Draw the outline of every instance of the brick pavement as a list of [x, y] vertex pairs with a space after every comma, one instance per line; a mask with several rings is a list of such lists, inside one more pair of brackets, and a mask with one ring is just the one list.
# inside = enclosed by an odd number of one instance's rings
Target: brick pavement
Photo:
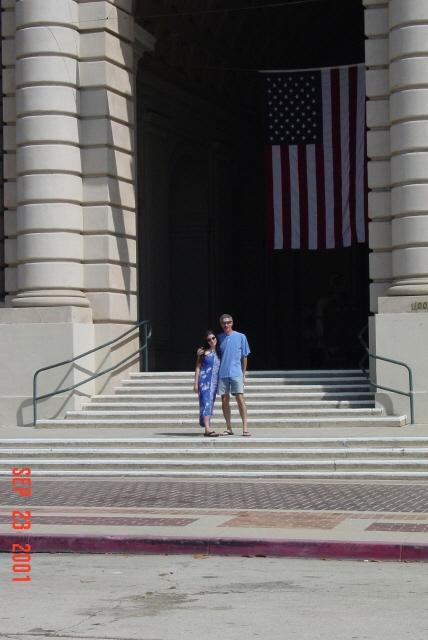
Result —
[[[32, 478], [32, 497], [25, 499], [28, 506], [136, 507], [167, 508], [288, 510], [323, 510], [428, 513], [428, 483], [394, 482], [386, 483], [323, 481], [311, 482], [251, 480], [190, 480], [179, 481], [164, 479], [160, 480], [116, 479], [53, 479], [45, 480]], [[0, 504], [10, 504], [12, 495], [9, 481], [0, 479]]]
[[[32, 540], [33, 550], [93, 552], [117, 551], [140, 552], [149, 551], [166, 552], [201, 549], [225, 553], [276, 555], [311, 555], [317, 557], [360, 557], [394, 559], [428, 559], [428, 483], [406, 482], [365, 482], [265, 480], [249, 480], [97, 479], [34, 478], [32, 482], [32, 495], [24, 499], [12, 493], [10, 480], [0, 480], [0, 550], [8, 551], [12, 540], [20, 536]], [[18, 508], [31, 511], [31, 531], [14, 531], [11, 526], [11, 511]]]

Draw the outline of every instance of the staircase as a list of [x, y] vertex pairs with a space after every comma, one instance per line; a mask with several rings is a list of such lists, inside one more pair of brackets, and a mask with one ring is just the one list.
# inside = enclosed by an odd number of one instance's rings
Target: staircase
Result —
[[[249, 428], [272, 427], [319, 427], [375, 426], [400, 427], [407, 423], [406, 416], [387, 416], [383, 408], [375, 406], [374, 393], [363, 374], [358, 370], [317, 371], [257, 371], [249, 373], [246, 385], [246, 399], [249, 417]], [[83, 404], [81, 410], [67, 412], [65, 419], [41, 420], [36, 423], [39, 428], [70, 428], [138, 427], [141, 431], [145, 427], [173, 428], [180, 427], [198, 428], [198, 400], [192, 390], [194, 374], [186, 372], [169, 373], [131, 373], [111, 395], [93, 396], [90, 402]], [[224, 423], [218, 399], [212, 426], [222, 428]], [[239, 429], [240, 420], [235, 403], [232, 399], [232, 423]]]
[[13, 466], [30, 467], [33, 476], [171, 477], [182, 478], [214, 477], [248, 478], [254, 477], [300, 479], [381, 479], [385, 480], [402, 479], [417, 480], [428, 479], [428, 437], [418, 436], [324, 438], [320, 437], [292, 438], [277, 437], [259, 438], [228, 437], [211, 439], [200, 437], [152, 437], [148, 438], [34, 439], [0, 439], [0, 475], [9, 477]]
[[[380, 436], [377, 427], [402, 427], [408, 422], [406, 416], [387, 416], [382, 407], [376, 407], [373, 390], [359, 370], [344, 371], [266, 371], [249, 373], [246, 392], [252, 438], [242, 438], [239, 416], [234, 406], [233, 421], [236, 435], [211, 439], [202, 437], [202, 430], [198, 425], [198, 402], [192, 390], [193, 373], [131, 373], [112, 394], [95, 396], [78, 411], [69, 411], [63, 420], [42, 420], [37, 423], [38, 428], [64, 428], [64, 437], [38, 438], [0, 440], [0, 475], [9, 475], [12, 466], [31, 466], [33, 476], [77, 476], [190, 477], [352, 479], [428, 479], [428, 437], [399, 435]], [[372, 437], [360, 436], [344, 437], [339, 428], [372, 427]], [[305, 433], [305, 437], [286, 437], [285, 429], [292, 427], [314, 428], [313, 437]], [[138, 437], [118, 437], [119, 431], [129, 427], [139, 428]], [[214, 425], [221, 429], [225, 426], [218, 399]], [[322, 437], [322, 427], [338, 427], [338, 437]], [[269, 437], [255, 437], [255, 429], [270, 427]], [[103, 429], [101, 437], [85, 437], [83, 429], [91, 436], [98, 429]], [[105, 427], [117, 428], [111, 437], [105, 438]], [[82, 430], [82, 438], [74, 437], [78, 429]], [[279, 433], [272, 436], [272, 428]]]

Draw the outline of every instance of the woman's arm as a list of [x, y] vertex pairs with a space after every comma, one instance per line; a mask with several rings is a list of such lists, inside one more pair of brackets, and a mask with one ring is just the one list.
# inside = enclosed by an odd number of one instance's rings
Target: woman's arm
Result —
[[198, 393], [198, 384], [200, 372], [200, 368], [202, 360], [203, 355], [203, 351], [204, 350], [198, 349], [197, 353], [197, 357], [195, 370], [194, 379], [193, 389], [195, 393]]

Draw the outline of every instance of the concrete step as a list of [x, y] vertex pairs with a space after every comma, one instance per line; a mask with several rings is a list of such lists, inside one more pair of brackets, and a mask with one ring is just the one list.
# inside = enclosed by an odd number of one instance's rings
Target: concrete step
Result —
[[[319, 377], [301, 377], [297, 378], [289, 377], [250, 377], [246, 378], [246, 387], [249, 388], [259, 385], [266, 385], [277, 386], [288, 385], [292, 386], [301, 385], [330, 385], [337, 384], [344, 385], [363, 384], [367, 385], [368, 381], [366, 376], [342, 377], [327, 377], [321, 376]], [[140, 374], [131, 374], [129, 378], [123, 379], [122, 384], [127, 385], [140, 385], [144, 386], [149, 385], [155, 386], [165, 384], [183, 387], [187, 385], [192, 385], [194, 380], [194, 374], [185, 377], [173, 378], [142, 378]]]
[[106, 460], [130, 460], [142, 462], [153, 459], [176, 460], [184, 459], [193, 460], [229, 459], [238, 460], [303, 460], [308, 461], [348, 459], [380, 460], [389, 459], [399, 460], [416, 459], [428, 460], [428, 447], [355, 447], [323, 448], [307, 447], [301, 448], [297, 447], [281, 448], [272, 446], [266, 447], [245, 447], [241, 445], [233, 447], [206, 447], [202, 446], [188, 447], [120, 447], [116, 446], [104, 447], [78, 447], [74, 446], [38, 447], [25, 446], [21, 448], [0, 446], [0, 458], [4, 460], [23, 461], [31, 467], [34, 461], [41, 459], [62, 460], [66, 459], [91, 461], [95, 459]]
[[337, 436], [333, 437], [320, 435], [287, 437], [283, 436], [253, 436], [244, 441], [239, 431], [233, 436], [222, 438], [204, 438], [201, 429], [190, 435], [163, 435], [139, 437], [97, 437], [93, 438], [64, 436], [60, 437], [22, 438], [0, 438], [0, 446], [4, 448], [20, 446], [33, 448], [40, 447], [52, 449], [56, 447], [102, 447], [157, 447], [182, 448], [203, 447], [208, 450], [216, 447], [227, 448], [242, 447], [244, 442], [246, 449], [253, 447], [290, 448], [343, 448], [372, 448], [377, 447], [399, 449], [409, 447], [428, 448], [428, 436], [414, 436], [406, 435], [406, 429], [395, 433], [399, 435], [371, 436]]
[[[123, 409], [118, 408], [114, 405], [106, 409], [100, 409], [95, 405], [88, 405], [85, 410], [77, 411], [67, 411], [66, 418], [74, 419], [83, 419], [96, 417], [100, 419], [109, 418], [127, 418], [125, 417], [136, 418], [141, 417], [149, 419], [163, 416], [184, 419], [188, 418], [194, 420], [199, 420], [199, 411], [197, 407], [190, 409], [173, 408], [143, 409], [139, 408]], [[278, 408], [251, 408], [251, 418], [262, 417], [266, 418], [289, 417], [335, 417], [355, 417], [364, 416], [368, 417], [385, 415], [381, 408], [364, 408], [360, 409], [354, 408], [349, 409], [307, 408], [292, 409]], [[231, 411], [232, 415], [238, 417], [240, 412], [234, 406]], [[216, 413], [220, 413], [219, 409]]]
[[[198, 478], [251, 478], [284, 479], [357, 480], [409, 480], [420, 481], [428, 479], [428, 471], [402, 471], [389, 469], [384, 471], [370, 470], [341, 470], [329, 471], [319, 470], [267, 471], [263, 470], [255, 471], [242, 470], [238, 471], [221, 470], [185, 471], [179, 470], [165, 471], [153, 469], [147, 470], [123, 470], [111, 469], [107, 471], [100, 469], [35, 469], [32, 475], [38, 477], [121, 477], [143, 477], [148, 478], [165, 477], [181, 479]], [[10, 476], [10, 469], [0, 469], [0, 477]]]
[[245, 450], [253, 448], [270, 448], [276, 451], [282, 448], [315, 449], [321, 450], [328, 449], [394, 449], [398, 451], [405, 448], [422, 450], [428, 447], [428, 436], [411, 436], [405, 435], [371, 436], [325, 437], [321, 436], [307, 437], [265, 437], [253, 436], [244, 440], [238, 433], [234, 436], [219, 438], [204, 438], [201, 431], [192, 436], [171, 436], [92, 438], [78, 438], [66, 436], [59, 438], [0, 438], [0, 447], [4, 449], [43, 448], [53, 451], [57, 448], [77, 448], [81, 449], [90, 448], [104, 449], [117, 448], [155, 448], [180, 449], [203, 448], [204, 452], [213, 449], [228, 449], [241, 448], [245, 445]]
[[[261, 378], [282, 377], [293, 378], [340, 377], [362, 377], [364, 374], [361, 369], [322, 369], [306, 370], [303, 369], [299, 370], [251, 370], [247, 371], [248, 378], [260, 377]], [[151, 379], [178, 378], [188, 378], [193, 376], [194, 371], [167, 371], [163, 372], [132, 372], [128, 376], [134, 378]]]
[[[165, 402], [161, 404], [157, 401], [147, 400], [137, 395], [105, 395], [93, 396], [90, 402], [82, 403], [82, 411], [94, 407], [98, 409], [117, 408], [133, 408], [138, 409], [166, 407], [187, 409], [194, 408], [197, 401], [195, 394], [188, 400], [176, 400]], [[252, 408], [273, 407], [271, 408], [283, 407], [286, 409], [312, 408], [316, 409], [331, 408], [375, 408], [372, 400], [319, 400], [307, 401], [274, 399], [268, 400], [260, 400], [246, 397], [246, 401], [247, 407]]]
[[259, 437], [245, 438], [235, 436], [211, 439], [196, 435], [191, 437], [109, 438], [31, 438], [0, 439], [0, 476], [10, 476], [11, 466], [30, 466], [33, 476], [106, 477], [228, 477], [232, 478], [259, 477], [271, 478], [368, 479], [398, 479], [428, 480], [428, 436], [390, 436], [288, 438], [284, 437], [266, 438]]
[[[302, 427], [311, 428], [334, 427], [400, 427], [407, 424], [407, 416], [400, 416], [345, 417], [333, 417], [327, 418], [317, 417], [311, 418], [305, 417], [285, 418], [279, 417], [273, 418], [249, 417], [248, 422], [250, 427]], [[88, 427], [99, 428], [108, 427], [139, 428], [161, 426], [170, 428], [184, 426], [195, 427], [195, 420], [188, 418], [144, 418], [134, 419], [130, 418], [80, 419], [46, 420], [37, 421], [36, 428], [84, 428]], [[213, 426], [224, 425], [224, 418], [214, 418], [212, 422]]]
[[264, 471], [276, 472], [299, 471], [377, 471], [402, 472], [407, 471], [428, 473], [428, 459], [347, 459], [319, 460], [287, 459], [282, 460], [272, 459], [200, 459], [196, 458], [167, 459], [163, 458], [139, 460], [133, 459], [105, 459], [93, 458], [89, 460], [62, 458], [64, 459], [0, 458], [0, 469], [6, 470], [18, 465], [25, 466], [31, 465], [32, 471], [54, 469], [81, 471], [88, 470], [101, 470], [107, 473], [111, 470], [129, 470], [166, 472], [174, 470], [189, 472], [201, 470], [208, 474], [212, 471], [251, 471], [255, 472]]
[[[247, 385], [245, 389], [246, 395], [253, 395], [259, 392], [265, 393], [270, 392], [298, 393], [307, 392], [327, 392], [331, 393], [360, 392], [367, 392], [372, 391], [371, 387], [366, 383], [342, 385], [344, 384], [311, 384], [299, 385], [301, 384], [292, 385], [280, 384], [274, 385], [268, 383], [264, 384], [255, 384]], [[118, 389], [131, 389], [139, 392], [143, 394], [149, 393], [166, 394], [171, 393], [173, 394], [185, 391], [189, 386], [192, 391], [192, 385], [181, 386], [176, 384], [161, 384], [157, 385], [149, 384], [145, 384], [138, 381], [128, 380], [124, 380]]]
[[[303, 391], [297, 392], [284, 391], [254, 392], [246, 393], [246, 399], [260, 400], [281, 399], [286, 400], [299, 399], [300, 401], [321, 400], [372, 400], [374, 403], [375, 394], [371, 391], [352, 391], [342, 392], [320, 391]], [[171, 392], [164, 392], [160, 393], [143, 391], [128, 387], [120, 387], [113, 390], [118, 398], [123, 395], [129, 396], [131, 395], [136, 398], [142, 398], [154, 401], [165, 402], [173, 400], [191, 400], [195, 401], [195, 394], [193, 391]]]

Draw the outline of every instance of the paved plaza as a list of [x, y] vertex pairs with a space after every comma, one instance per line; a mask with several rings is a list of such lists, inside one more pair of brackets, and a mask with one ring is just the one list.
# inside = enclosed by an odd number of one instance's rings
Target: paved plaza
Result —
[[[128, 551], [151, 550], [138, 545], [148, 539], [156, 552], [170, 552], [177, 544], [190, 553], [211, 540], [210, 553], [219, 542], [218, 553], [233, 553], [229, 545], [237, 545], [236, 554], [270, 555], [269, 544], [273, 555], [306, 555], [341, 557], [369, 557], [391, 559], [428, 559], [428, 483], [398, 482], [355, 482], [263, 480], [212, 480], [53, 478], [45, 479], [33, 478], [31, 497], [14, 499], [9, 479], [0, 480], [0, 544], [2, 550], [7, 551], [13, 538], [30, 535], [33, 539], [33, 551], [121, 551], [121, 540]], [[18, 508], [31, 510], [31, 531], [14, 532], [11, 527], [11, 510]], [[280, 553], [278, 545], [287, 542], [319, 544], [318, 553], [315, 548]], [[336, 552], [329, 550], [328, 543], [337, 543]], [[406, 555], [406, 549], [418, 550], [413, 556]]]

